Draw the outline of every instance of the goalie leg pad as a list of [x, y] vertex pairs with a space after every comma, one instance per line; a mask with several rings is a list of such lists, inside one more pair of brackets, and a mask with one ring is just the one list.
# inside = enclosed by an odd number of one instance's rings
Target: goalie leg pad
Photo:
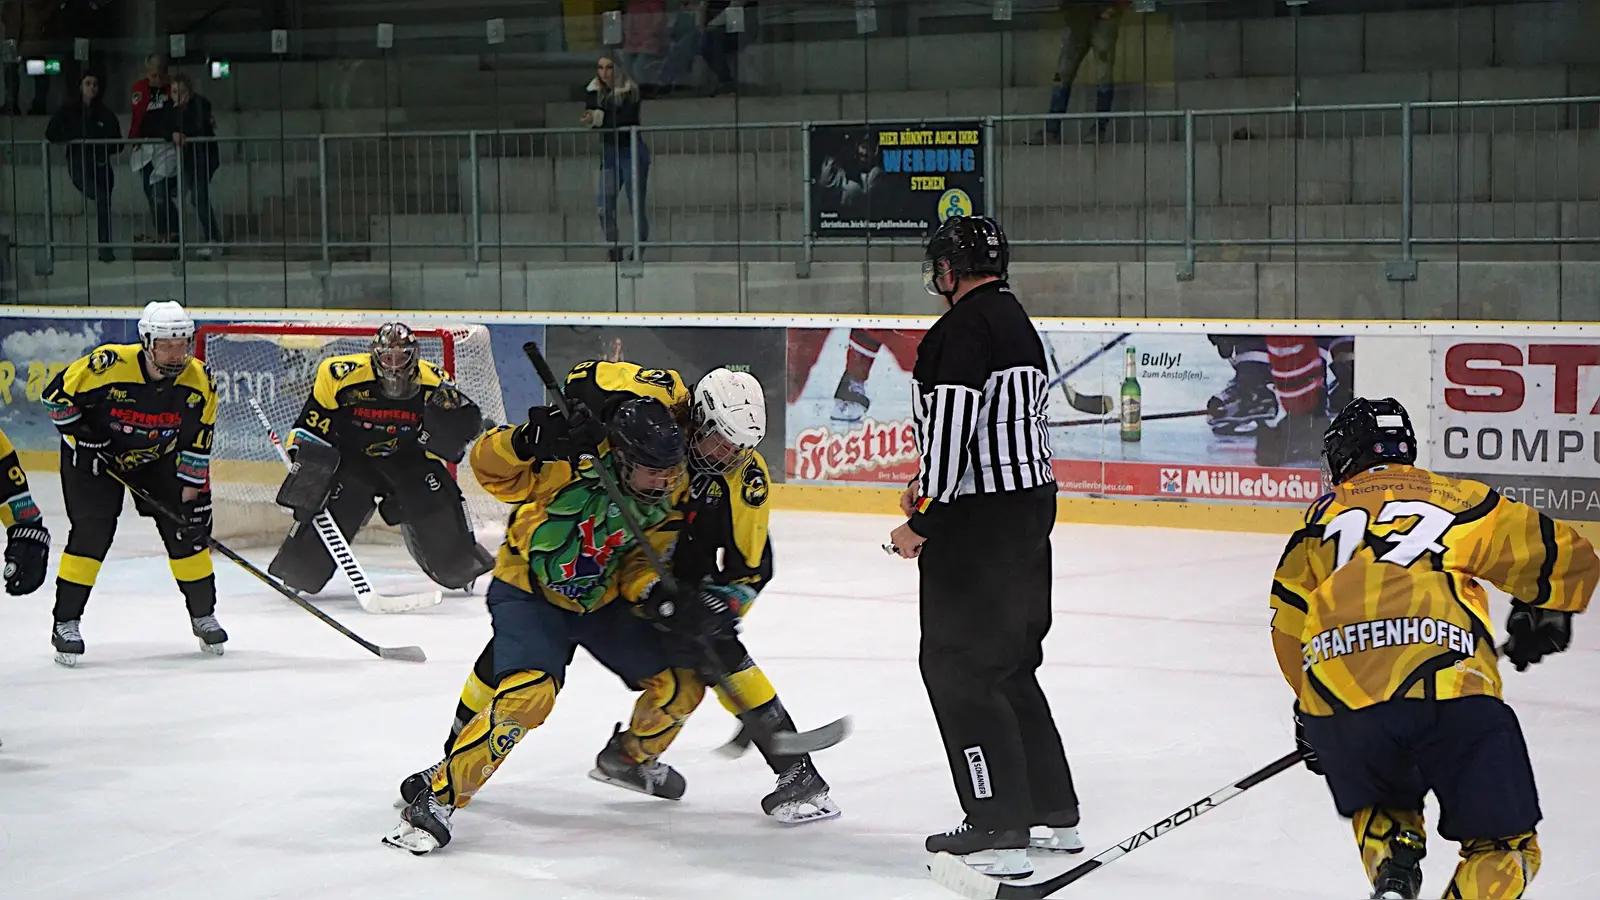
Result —
[[[336, 570], [335, 564], [310, 520], [295, 522], [268, 568], [269, 573], [291, 587], [306, 594], [316, 594], [323, 589]], [[352, 481], [336, 484], [327, 508], [342, 533], [348, 540], [355, 535], [375, 507], [373, 494], [360, 483]]]
[[295, 512], [297, 520], [308, 520], [326, 507], [332, 494], [341, 459], [339, 451], [331, 446], [310, 441], [296, 443], [293, 463], [276, 496], [276, 503]]

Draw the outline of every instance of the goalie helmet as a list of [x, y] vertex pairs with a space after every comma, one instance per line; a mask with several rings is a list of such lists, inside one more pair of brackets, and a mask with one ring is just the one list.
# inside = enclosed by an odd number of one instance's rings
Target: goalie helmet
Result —
[[[148, 302], [138, 322], [137, 328], [145, 355], [162, 378], [175, 378], [185, 370], [194, 354], [195, 324], [179, 302], [169, 300]], [[180, 338], [186, 342], [186, 348], [180, 359], [158, 359], [155, 342]]]
[[691, 434], [688, 452], [689, 463], [696, 471], [712, 474], [725, 474], [741, 466], [764, 437], [766, 430], [766, 407], [761, 385], [752, 374], [719, 368], [706, 374], [694, 385], [691, 415]]
[[371, 347], [371, 363], [383, 395], [390, 399], [408, 399], [416, 395], [419, 389], [420, 352], [417, 337], [408, 326], [400, 322], [391, 322], [381, 326], [375, 334]]
[[677, 490], [684, 474], [685, 453], [683, 431], [669, 409], [657, 400], [646, 398], [633, 398], [619, 404], [607, 423], [607, 441], [617, 464], [617, 476], [624, 489], [643, 502], [658, 503], [667, 499]]
[[1383, 462], [1391, 462], [1409, 465], [1414, 464], [1417, 456], [1416, 439], [1408, 414], [1402, 405], [1393, 398], [1374, 400], [1358, 397], [1348, 404], [1330, 424], [1325, 433], [1323, 447], [1323, 467], [1324, 489], [1329, 490], [1353, 476]]

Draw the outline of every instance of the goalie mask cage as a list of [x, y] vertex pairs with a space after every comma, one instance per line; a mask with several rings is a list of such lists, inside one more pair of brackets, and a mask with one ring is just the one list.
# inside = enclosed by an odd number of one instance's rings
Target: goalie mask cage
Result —
[[[331, 356], [367, 352], [380, 321], [348, 325], [284, 322], [205, 323], [196, 329], [196, 355], [205, 361], [218, 391], [218, 410], [212, 454], [214, 533], [220, 539], [256, 545], [277, 544], [293, 523], [292, 515], [274, 502], [286, 470], [248, 401], [254, 397], [284, 442], [311, 392], [319, 362]], [[505, 422], [504, 401], [486, 326], [463, 324], [413, 328], [422, 357], [440, 366], [491, 421]], [[465, 459], [455, 472], [480, 541], [492, 549], [499, 540], [509, 508], [479, 487]], [[356, 540], [392, 543], [399, 539], [399, 529], [386, 525], [375, 512]]]

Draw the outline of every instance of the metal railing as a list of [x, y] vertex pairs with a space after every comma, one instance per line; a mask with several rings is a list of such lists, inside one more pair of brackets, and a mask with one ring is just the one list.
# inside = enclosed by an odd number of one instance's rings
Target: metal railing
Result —
[[[8, 165], [17, 168], [0, 186], [0, 230], [12, 230], [15, 245], [39, 251], [45, 265], [101, 247], [188, 259], [190, 251], [304, 260], [496, 261], [769, 259], [808, 263], [873, 254], [911, 259], [916, 240], [828, 238], [813, 233], [811, 129], [820, 125], [895, 125], [876, 119], [869, 122], [771, 122], [639, 127], [628, 131], [624, 147], [605, 152], [601, 133], [577, 128], [191, 139], [189, 145], [217, 144], [221, 163], [213, 179], [192, 178], [185, 153], [177, 153], [180, 214], [176, 231], [134, 241], [156, 210], [143, 195], [148, 176], [126, 164], [138, 141], [122, 141], [111, 202], [111, 241], [100, 244], [93, 201], [73, 188], [62, 148], [35, 141], [9, 144]], [[1213, 259], [1368, 259], [1387, 262], [1391, 278], [1413, 277], [1417, 259], [1428, 254], [1569, 253], [1568, 246], [1600, 241], [1600, 96], [1539, 99], [985, 117], [981, 120], [988, 206], [1000, 216], [1021, 259], [1169, 259], [1185, 278], [1197, 262]], [[207, 235], [197, 209], [198, 181], [205, 181], [221, 235]], [[927, 126], [970, 120], [919, 118]]]

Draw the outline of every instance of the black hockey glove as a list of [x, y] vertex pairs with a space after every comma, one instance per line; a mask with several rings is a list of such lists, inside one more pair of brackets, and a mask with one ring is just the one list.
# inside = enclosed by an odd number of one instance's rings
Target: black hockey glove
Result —
[[91, 476], [98, 477], [105, 473], [108, 469], [105, 457], [111, 446], [109, 437], [90, 436], [76, 438], [73, 445], [71, 460], [73, 467]]
[[212, 530], [212, 497], [210, 492], [201, 492], [194, 500], [186, 501], [182, 504], [182, 514], [186, 523], [177, 530], [176, 537], [181, 542], [191, 544], [197, 547], [204, 547], [209, 541]]
[[1572, 613], [1533, 606], [1513, 599], [1507, 623], [1508, 638], [1501, 651], [1520, 673], [1548, 655], [1564, 651], [1569, 647], [1572, 630]]
[[748, 603], [738, 591], [750, 592], [748, 588], [707, 585], [695, 594], [685, 597], [676, 596], [664, 585], [658, 582], [641, 602], [646, 614], [659, 630], [696, 643], [701, 639], [714, 640], [725, 637], [736, 637], [739, 629], [738, 607], [740, 602]]
[[565, 417], [553, 407], [531, 407], [528, 411], [528, 422], [514, 429], [512, 437], [512, 449], [523, 460], [547, 460], [570, 459], [586, 453], [594, 453], [605, 438], [605, 428], [584, 403], [574, 401], [569, 407], [570, 415]]
[[1319, 776], [1326, 775], [1314, 746], [1310, 744], [1305, 735], [1303, 715], [1296, 702], [1294, 709], [1295, 739], [1297, 747], [1308, 770]]
[[45, 579], [50, 543], [50, 535], [41, 521], [13, 524], [7, 530], [8, 543], [4, 555], [4, 578], [7, 593], [16, 596], [27, 595], [38, 589]]

